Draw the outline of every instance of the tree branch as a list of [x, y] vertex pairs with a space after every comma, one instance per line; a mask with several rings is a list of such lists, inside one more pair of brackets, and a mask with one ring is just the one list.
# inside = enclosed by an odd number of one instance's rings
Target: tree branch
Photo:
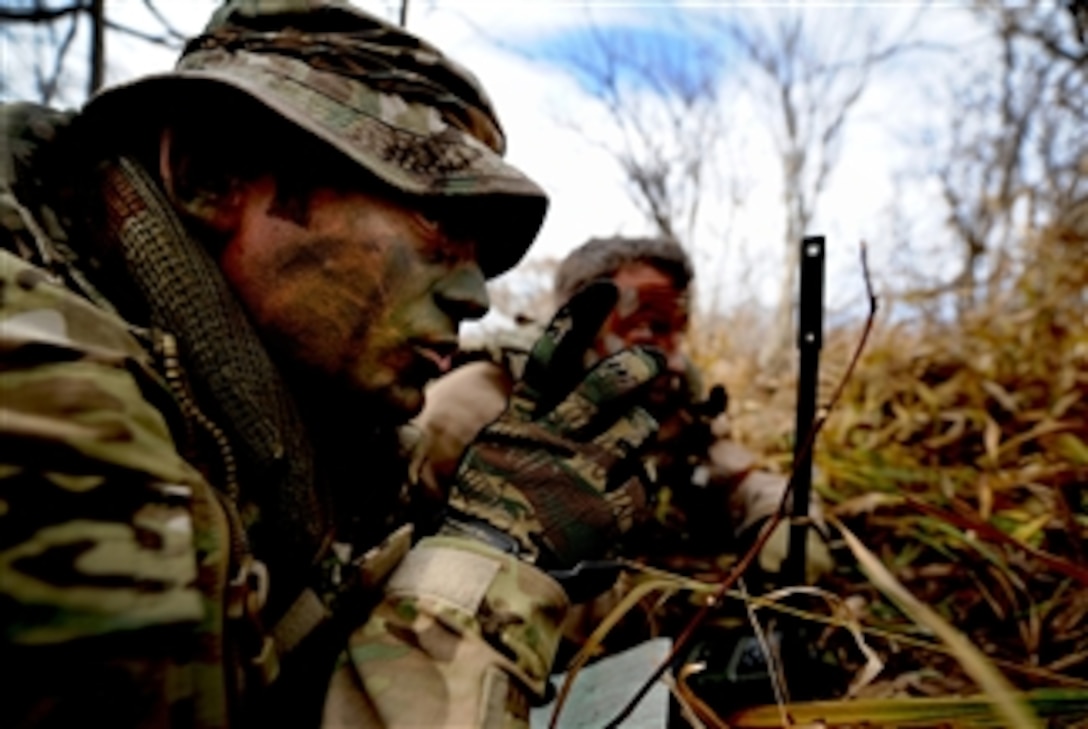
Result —
[[39, 94], [44, 104], [50, 104], [57, 90], [65, 59], [78, 30], [78, 18], [73, 16], [68, 31], [58, 47], [54, 62], [54, 67], [48, 79], [39, 79]]
[[182, 44], [178, 39], [184, 40], [185, 36], [180, 35], [176, 38], [173, 34], [172, 29], [167, 28], [167, 35], [156, 35], [148, 33], [144, 31], [120, 24], [115, 21], [105, 18], [105, 26], [111, 30], [129, 35], [143, 41], [175, 50], [179, 49]]
[[0, 20], [20, 22], [45, 23], [54, 21], [65, 16], [88, 10], [90, 6], [85, 2], [78, 2], [72, 5], [58, 8], [37, 7], [30, 9], [17, 9], [0, 7]]
[[187, 35], [180, 32], [172, 25], [159, 9], [153, 0], [143, 0], [144, 6], [160, 24], [169, 38], [182, 43], [188, 39]]

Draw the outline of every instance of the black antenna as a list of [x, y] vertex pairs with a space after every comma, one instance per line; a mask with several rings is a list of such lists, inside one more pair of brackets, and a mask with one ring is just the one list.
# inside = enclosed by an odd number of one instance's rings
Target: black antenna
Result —
[[801, 240], [798, 345], [800, 357], [797, 397], [793, 469], [794, 489], [792, 500], [792, 520], [790, 531], [789, 550], [783, 570], [784, 584], [805, 584], [806, 548], [809, 504], [811, 496], [812, 458], [814, 444], [809, 442], [809, 435], [815, 421], [819, 360], [823, 334], [825, 250], [825, 237], [811, 236]]

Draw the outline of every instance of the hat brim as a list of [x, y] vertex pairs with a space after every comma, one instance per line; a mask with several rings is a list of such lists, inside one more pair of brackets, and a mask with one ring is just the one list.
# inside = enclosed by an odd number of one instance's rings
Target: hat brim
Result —
[[[472, 135], [442, 122], [433, 109], [378, 93], [361, 83], [336, 74], [315, 70], [295, 59], [277, 58], [269, 65], [267, 57], [249, 53], [245, 63], [232, 62], [229, 53], [215, 64], [203, 59], [203, 66], [149, 76], [102, 91], [89, 102], [84, 113], [115, 119], [131, 118], [134, 109], [162, 108], [163, 103], [185, 99], [188, 104], [204, 83], [212, 83], [238, 90], [352, 159], [379, 180], [404, 193], [426, 197], [462, 200], [471, 207], [471, 217], [482, 217], [478, 230], [485, 231], [478, 245], [481, 268], [488, 279], [502, 273], [518, 263], [540, 230], [547, 208], [547, 195], [537, 184]], [[395, 123], [386, 119], [395, 114]]]

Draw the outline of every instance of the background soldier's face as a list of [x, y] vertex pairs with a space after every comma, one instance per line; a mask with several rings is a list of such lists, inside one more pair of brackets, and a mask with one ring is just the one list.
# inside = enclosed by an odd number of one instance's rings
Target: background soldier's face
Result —
[[274, 353], [339, 392], [363, 395], [389, 412], [388, 416], [406, 420], [422, 408], [424, 383], [448, 369], [460, 321], [481, 316], [489, 307], [484, 277], [477, 263], [475, 241], [449, 238], [439, 224], [419, 213], [408, 197], [318, 187], [310, 194], [304, 215], [285, 213], [277, 201], [275, 180], [268, 176], [242, 188], [234, 232], [221, 257], [222, 269]]
[[682, 374], [686, 363], [682, 355], [683, 338], [688, 324], [688, 306], [685, 291], [678, 290], [671, 277], [654, 266], [644, 263], [630, 263], [622, 267], [612, 278], [619, 290], [619, 298], [616, 306], [603, 326], [598, 339], [599, 354], [606, 356], [624, 347], [645, 346], [657, 348], [666, 355], [669, 370]]
[[637, 346], [657, 348], [666, 358], [667, 376], [656, 381], [649, 393], [648, 408], [661, 424], [658, 436], [659, 442], [672, 436], [674, 416], [690, 399], [687, 376], [689, 363], [683, 351], [683, 344], [689, 318], [688, 297], [685, 291], [678, 289], [669, 275], [648, 263], [630, 263], [622, 267], [611, 279], [620, 291], [617, 303], [597, 337], [597, 356], [607, 356], [623, 348]]

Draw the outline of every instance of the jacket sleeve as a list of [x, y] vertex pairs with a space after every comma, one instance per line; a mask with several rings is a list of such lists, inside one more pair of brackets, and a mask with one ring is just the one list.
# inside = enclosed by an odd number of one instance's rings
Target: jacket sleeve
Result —
[[[560, 628], [569, 607], [561, 586], [541, 571], [509, 555], [462, 537], [442, 536], [424, 539], [409, 552], [387, 582], [382, 602], [352, 634], [331, 681], [322, 726], [358, 729], [413, 727], [510, 727], [527, 723], [530, 699], [543, 695], [560, 637]], [[417, 446], [413, 488], [426, 491], [426, 499], [436, 505], [445, 503], [450, 479], [466, 446], [505, 408], [512, 381], [504, 368], [490, 361], [477, 361], [458, 368], [429, 386], [425, 409], [412, 424], [423, 434]]]
[[216, 669], [198, 670], [206, 652], [215, 653], [214, 638], [201, 645], [199, 638], [218, 634], [201, 583], [219, 583], [223, 534], [215, 532], [223, 517], [201, 476], [179, 456], [162, 413], [147, 398], [157, 385], [143, 360], [147, 356], [119, 320], [52, 283], [44, 272], [0, 251], [0, 554], [0, 671], [5, 677], [4, 698], [0, 703], [0, 726], [72, 726], [90, 722], [110, 727], [215, 726], [225, 722], [224, 682]]
[[325, 707], [324, 728], [351, 727], [355, 729], [417, 727], [511, 727], [526, 723], [531, 699], [543, 697], [560, 638], [560, 627], [570, 606], [561, 586], [543, 572], [519, 560], [467, 539], [441, 536], [424, 539], [408, 554], [387, 583], [384, 599], [363, 626], [354, 631], [331, 684]]

